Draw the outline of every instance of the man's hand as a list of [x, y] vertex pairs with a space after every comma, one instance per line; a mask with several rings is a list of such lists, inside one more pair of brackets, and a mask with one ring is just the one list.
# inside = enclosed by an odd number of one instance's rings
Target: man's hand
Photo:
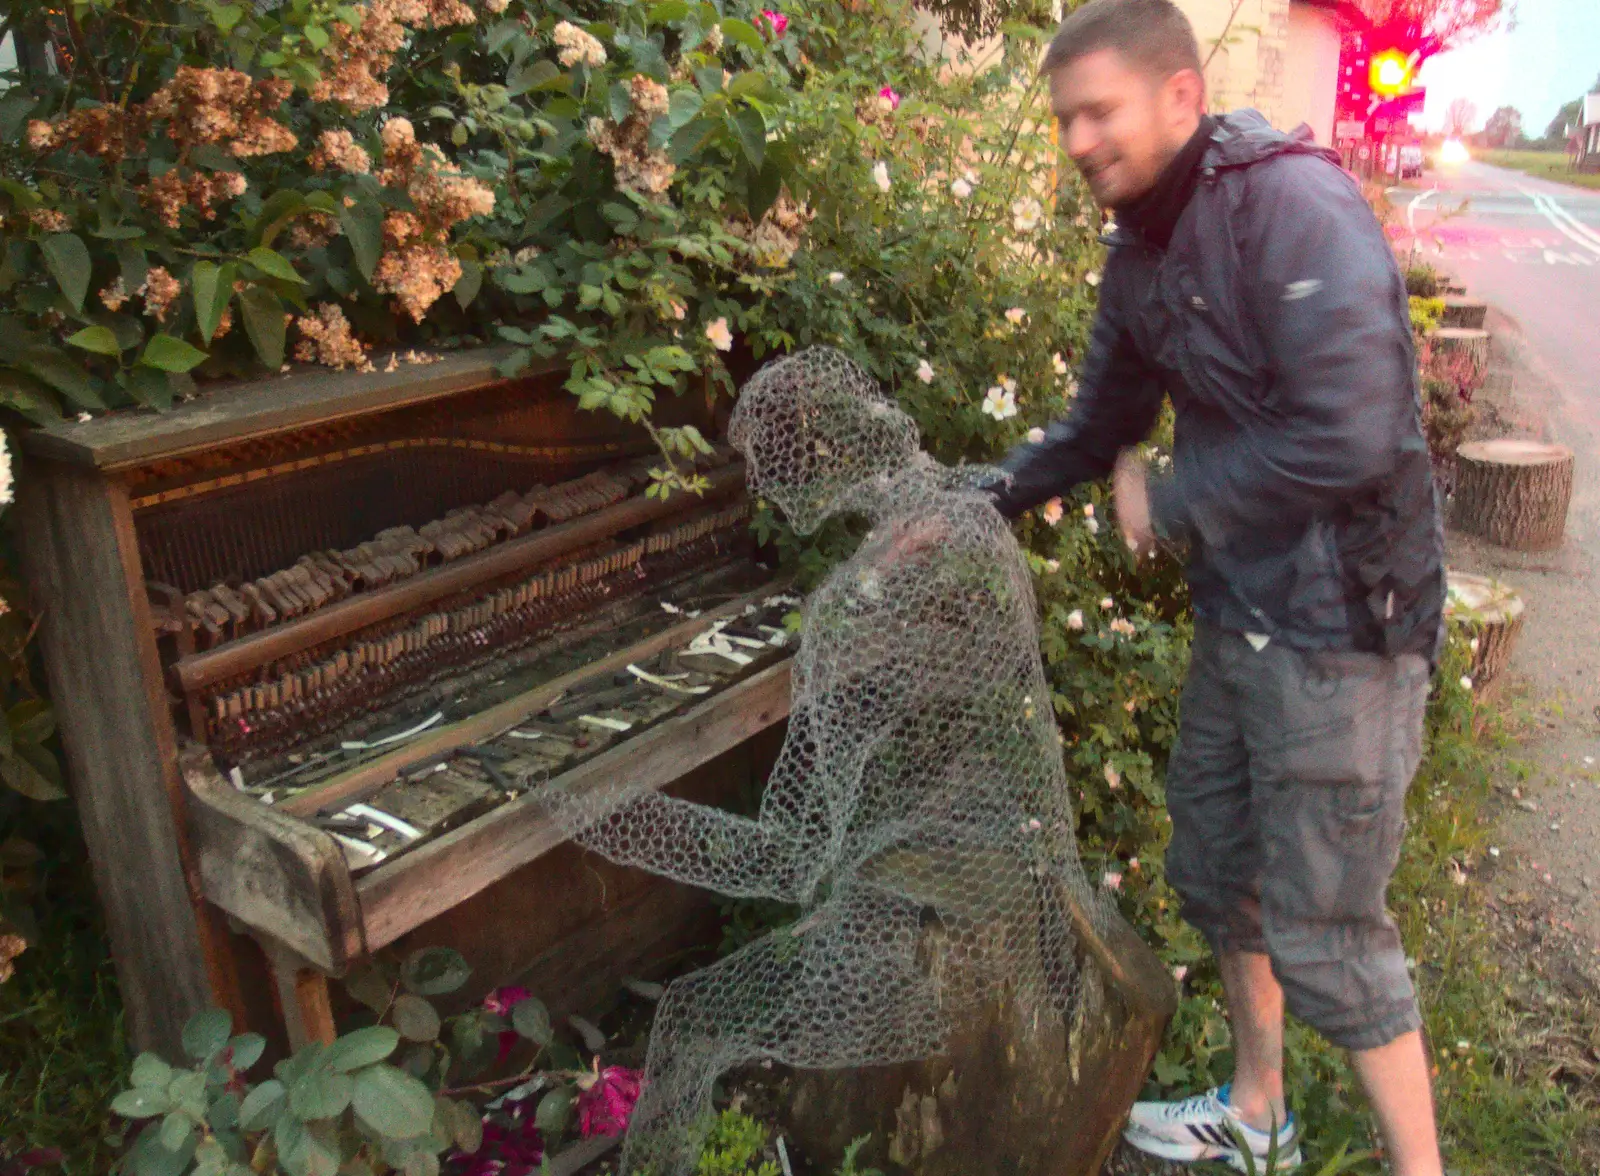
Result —
[[1114, 505], [1118, 524], [1125, 541], [1137, 558], [1154, 551], [1155, 537], [1150, 515], [1146, 465], [1134, 450], [1126, 450], [1118, 457], [1113, 476]]

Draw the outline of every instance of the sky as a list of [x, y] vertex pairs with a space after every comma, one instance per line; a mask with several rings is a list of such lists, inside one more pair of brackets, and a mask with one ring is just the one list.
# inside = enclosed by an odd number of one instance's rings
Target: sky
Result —
[[1438, 55], [1423, 64], [1420, 80], [1427, 90], [1422, 123], [1432, 129], [1440, 128], [1450, 102], [1464, 96], [1477, 105], [1479, 126], [1500, 105], [1512, 105], [1522, 112], [1525, 133], [1539, 137], [1561, 106], [1586, 90], [1600, 73], [1600, 0], [1518, 0], [1515, 27], [1478, 38], [1462, 48]]

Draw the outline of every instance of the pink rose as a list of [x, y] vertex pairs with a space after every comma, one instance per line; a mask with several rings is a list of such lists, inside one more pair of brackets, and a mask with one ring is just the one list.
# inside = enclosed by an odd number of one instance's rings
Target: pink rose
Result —
[[897, 110], [902, 98], [891, 86], [886, 84], [879, 90], [878, 95], [887, 102], [891, 111]]
[[484, 999], [483, 1006], [487, 1011], [502, 1016], [509, 1016], [515, 1005], [531, 998], [532, 994], [525, 987], [515, 986], [504, 986], [493, 991]]
[[614, 1136], [624, 1133], [641, 1092], [641, 1072], [623, 1067], [607, 1067], [600, 1070], [596, 1062], [596, 1072], [579, 1079], [580, 1092], [576, 1098], [580, 1133], [585, 1138], [598, 1135]]
[[789, 23], [789, 17], [773, 10], [763, 10], [760, 17], [769, 24], [775, 37], [780, 38], [784, 36]]

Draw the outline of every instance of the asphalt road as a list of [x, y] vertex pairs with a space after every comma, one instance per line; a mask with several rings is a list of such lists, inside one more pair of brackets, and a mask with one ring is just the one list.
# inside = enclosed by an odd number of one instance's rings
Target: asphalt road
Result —
[[1450, 566], [1495, 576], [1521, 592], [1527, 604], [1526, 621], [1511, 663], [1513, 690], [1532, 706], [1523, 752], [1534, 769], [1533, 779], [1508, 795], [1502, 854], [1476, 865], [1487, 871], [1506, 909], [1528, 924], [1575, 933], [1592, 970], [1600, 958], [1600, 522], [1600, 192], [1573, 188], [1478, 164], [1467, 164], [1390, 193], [1431, 261], [1491, 306], [1494, 361], [1485, 399], [1503, 414], [1489, 426], [1495, 434], [1531, 436], [1569, 446], [1576, 455], [1575, 483], [1564, 543], [1553, 552], [1519, 554], [1450, 534]]
[[1600, 192], [1575, 188], [1476, 163], [1429, 172], [1420, 186], [1392, 190], [1391, 199], [1402, 209], [1422, 248], [1473, 292], [1517, 321], [1531, 347], [1559, 379], [1590, 391], [1593, 408], [1600, 413]]

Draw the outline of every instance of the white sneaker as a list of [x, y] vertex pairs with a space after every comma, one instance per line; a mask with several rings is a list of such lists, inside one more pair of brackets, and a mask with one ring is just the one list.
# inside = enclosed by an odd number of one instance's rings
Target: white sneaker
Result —
[[[1129, 1144], [1142, 1151], [1171, 1161], [1221, 1161], [1242, 1172], [1254, 1172], [1259, 1176], [1269, 1176], [1269, 1156], [1274, 1150], [1273, 1134], [1250, 1127], [1229, 1104], [1229, 1085], [1176, 1102], [1138, 1102], [1133, 1105], [1123, 1136]], [[1276, 1132], [1276, 1151], [1270, 1173], [1287, 1173], [1302, 1164], [1297, 1122], [1291, 1112]], [[1242, 1139], [1250, 1154], [1248, 1159], [1238, 1144]]]

